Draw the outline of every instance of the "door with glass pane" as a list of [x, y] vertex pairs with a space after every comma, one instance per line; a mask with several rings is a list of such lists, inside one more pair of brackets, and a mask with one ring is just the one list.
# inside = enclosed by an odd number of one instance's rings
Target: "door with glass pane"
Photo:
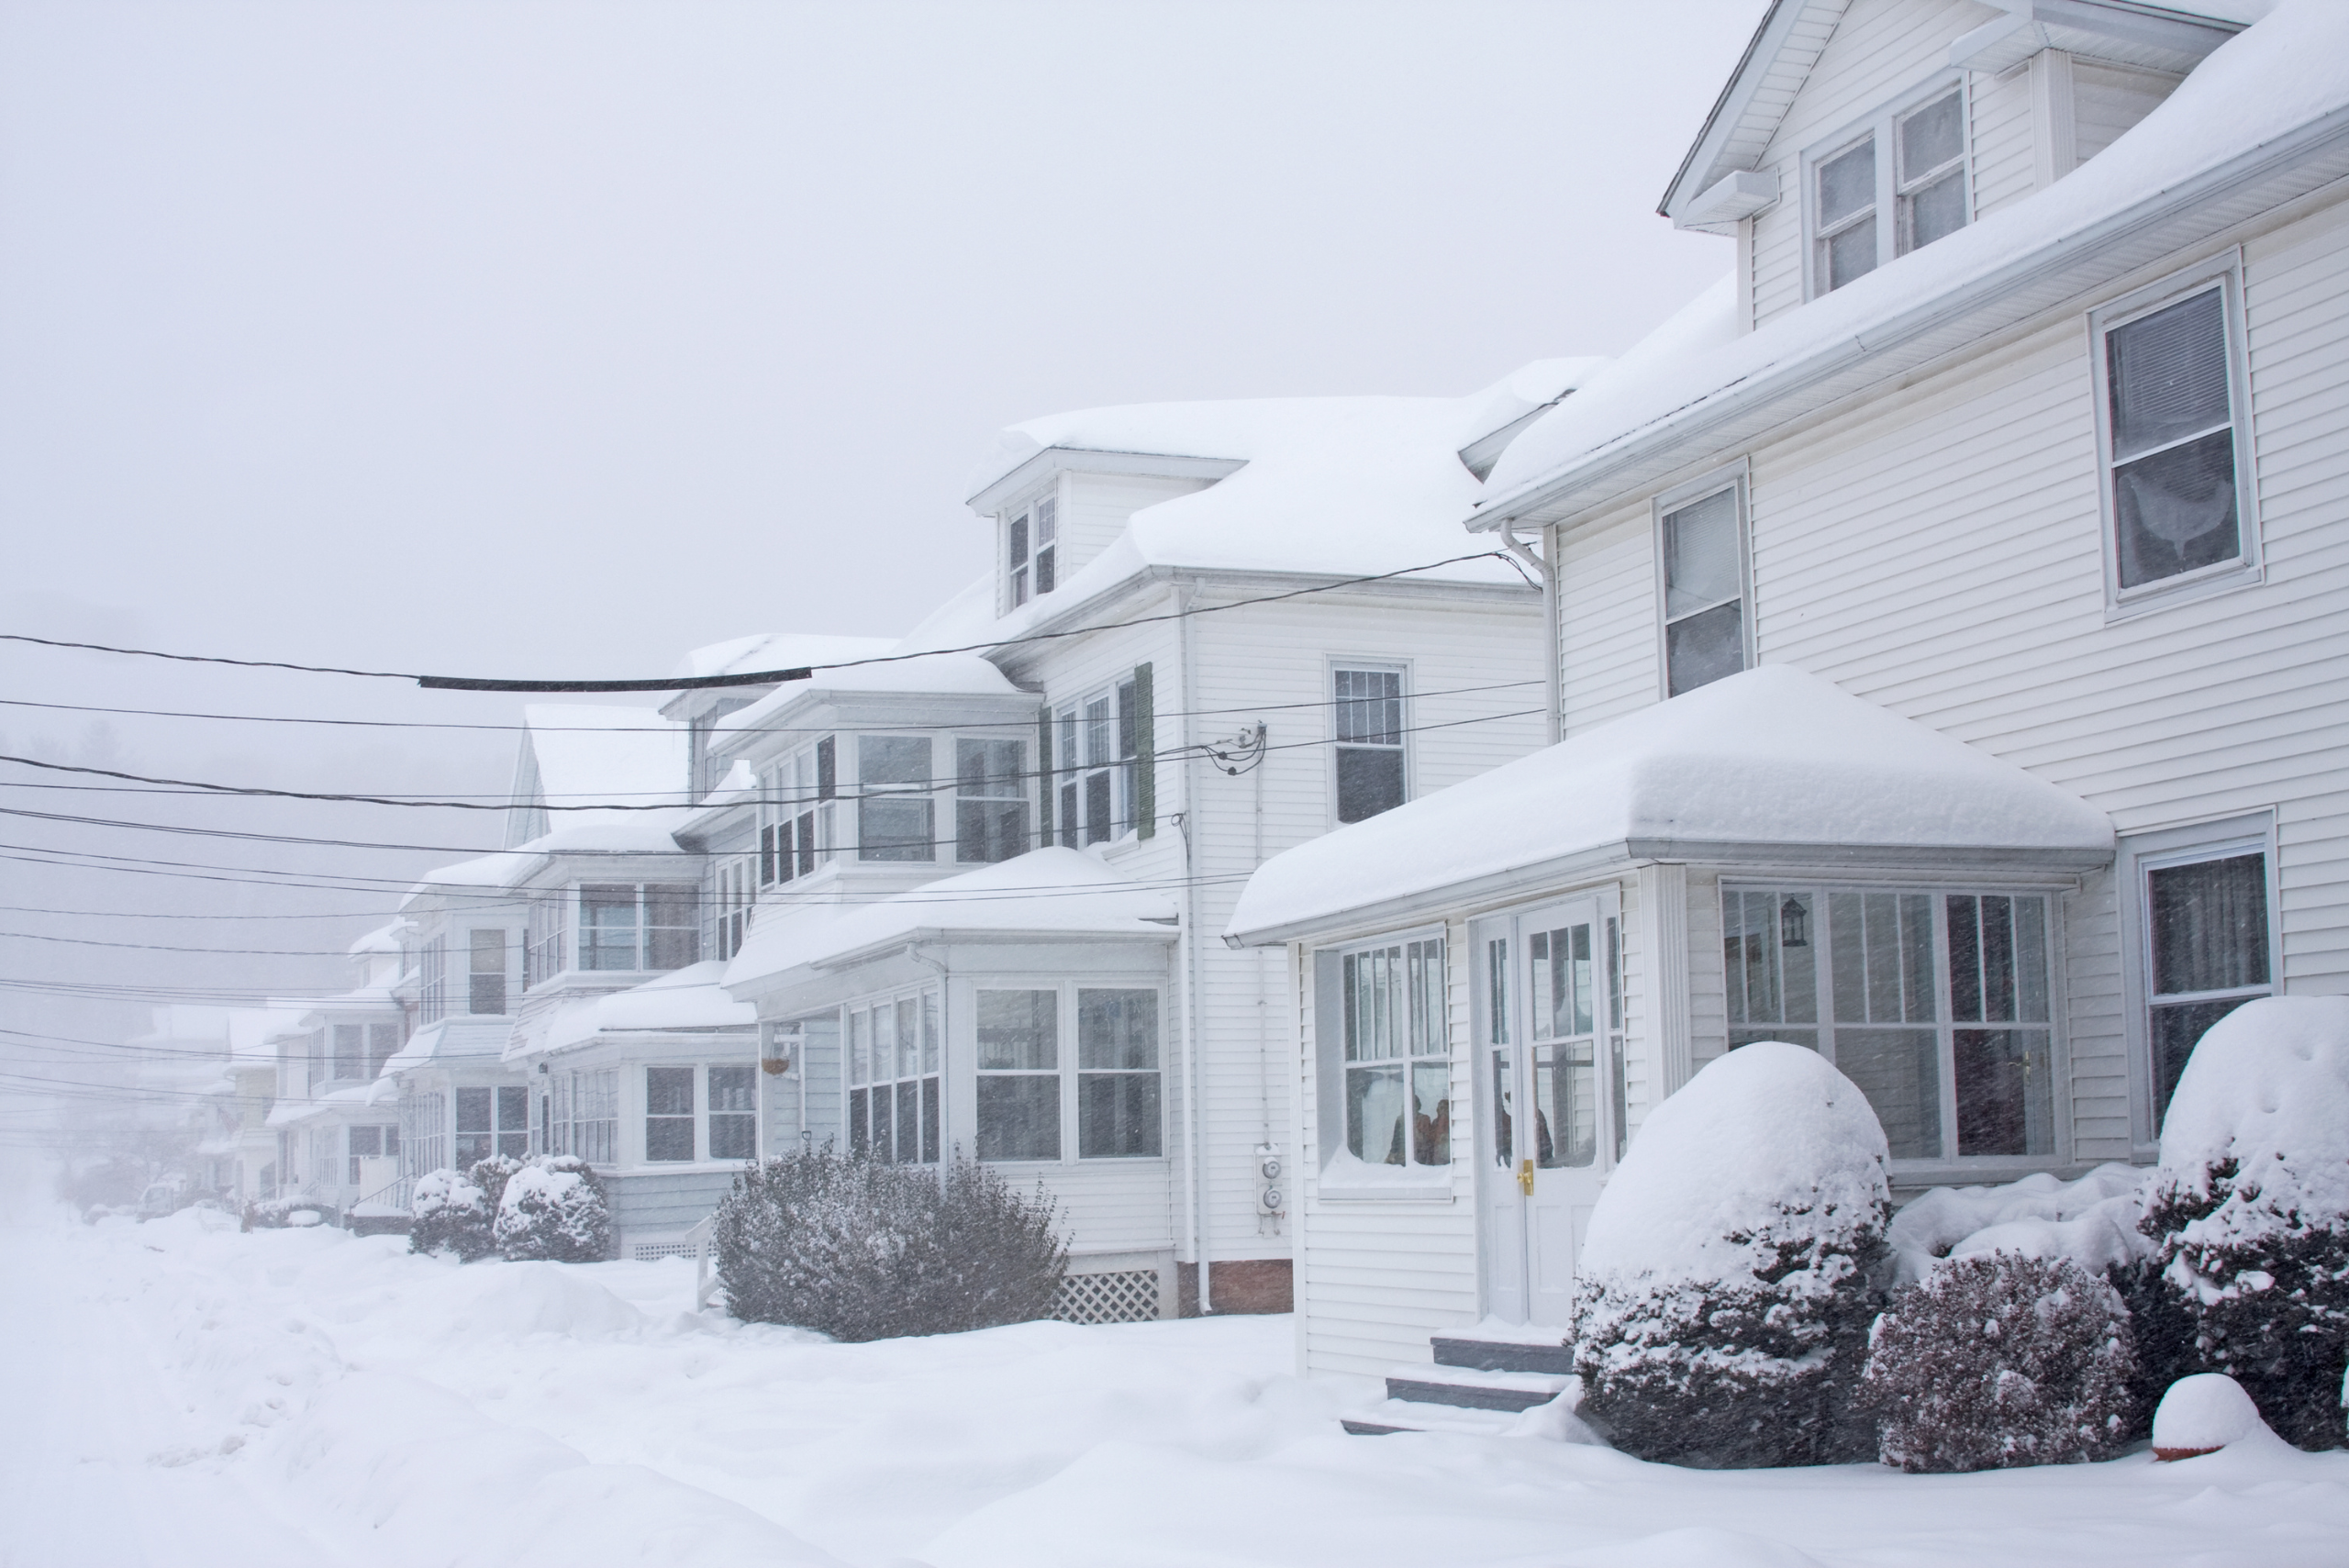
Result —
[[1479, 1165], [1480, 1239], [1488, 1312], [1508, 1320], [1564, 1324], [1576, 1259], [1601, 1183], [1614, 1162], [1620, 1073], [1620, 929], [1611, 908], [1589, 897], [1520, 916], [1480, 922], [1472, 930], [1477, 970], [1478, 1089], [1484, 1110]]

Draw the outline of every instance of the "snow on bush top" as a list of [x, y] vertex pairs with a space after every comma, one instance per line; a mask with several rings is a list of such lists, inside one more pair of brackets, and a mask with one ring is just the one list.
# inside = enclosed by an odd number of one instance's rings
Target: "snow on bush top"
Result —
[[2111, 1162], [2067, 1184], [2044, 1172], [2000, 1185], [1932, 1189], [1901, 1207], [1887, 1229], [1887, 1240], [1899, 1260], [1898, 1282], [1920, 1280], [1943, 1258], [2006, 1251], [2041, 1259], [2067, 1258], [2094, 1273], [2150, 1257], [2154, 1246], [2138, 1227], [2151, 1173], [2142, 1168]]
[[501, 1215], [518, 1212], [529, 1198], [540, 1198], [551, 1207], [560, 1207], [573, 1190], [584, 1184], [585, 1178], [575, 1171], [550, 1169], [534, 1163], [523, 1166], [508, 1178], [499, 1206]]
[[1586, 1275], [1651, 1273], [1678, 1279], [1737, 1282], [1753, 1280], [1758, 1266], [1778, 1264], [1779, 1255], [1756, 1232], [1786, 1229], [1789, 1215], [1809, 1212], [1847, 1224], [1859, 1224], [1888, 1201], [1887, 1138], [1860, 1089], [1817, 1053], [1798, 1045], [1772, 1041], [1745, 1045], [1713, 1062], [1651, 1112], [1591, 1215], [1581, 1266]]
[[2229, 1159], [2238, 1162], [2230, 1196], [2212, 1215], [2189, 1226], [2199, 1243], [2222, 1243], [2240, 1231], [2269, 1229], [2272, 1221], [2255, 1216], [2349, 1217], [2349, 996], [2266, 997], [2244, 1004], [2212, 1027], [2194, 1048], [2175, 1091], [2160, 1137], [2162, 1184], [2200, 1196], [2210, 1194], [2211, 1165]]
[[445, 1168], [433, 1171], [417, 1178], [412, 1194], [411, 1213], [420, 1218], [449, 1208], [472, 1209], [486, 1212], [486, 1194], [459, 1173]]

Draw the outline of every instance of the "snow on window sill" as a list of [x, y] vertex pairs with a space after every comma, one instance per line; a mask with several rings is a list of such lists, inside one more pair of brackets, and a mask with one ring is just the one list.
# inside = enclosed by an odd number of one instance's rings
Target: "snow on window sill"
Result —
[[1440, 1172], [1432, 1168], [1369, 1164], [1342, 1148], [1331, 1155], [1319, 1173], [1314, 1193], [1317, 1201], [1351, 1202], [1452, 1202], [1455, 1199], [1448, 1166]]

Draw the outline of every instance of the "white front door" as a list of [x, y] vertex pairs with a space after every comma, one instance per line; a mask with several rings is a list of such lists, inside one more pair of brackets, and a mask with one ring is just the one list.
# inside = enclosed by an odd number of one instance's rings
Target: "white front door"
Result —
[[1614, 1162], [1620, 1119], [1621, 1031], [1619, 926], [1611, 898], [1585, 897], [1518, 915], [1480, 921], [1472, 929], [1477, 975], [1476, 1038], [1478, 1086], [1483, 1114], [1479, 1165], [1480, 1230], [1487, 1312], [1509, 1321], [1564, 1326], [1580, 1244], [1600, 1186]]

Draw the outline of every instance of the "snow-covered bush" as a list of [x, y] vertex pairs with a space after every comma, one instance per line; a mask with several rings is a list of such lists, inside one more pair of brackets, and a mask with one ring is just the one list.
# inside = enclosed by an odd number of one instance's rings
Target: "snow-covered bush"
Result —
[[585, 1161], [572, 1155], [546, 1155], [533, 1158], [506, 1179], [495, 1218], [494, 1235], [498, 1249], [510, 1260], [543, 1260], [575, 1262], [602, 1261], [611, 1253], [612, 1234], [609, 1210], [600, 1182]]
[[324, 1222], [325, 1209], [315, 1200], [282, 1198], [252, 1200], [244, 1207], [240, 1228], [246, 1231], [316, 1225]]
[[1590, 1218], [1575, 1300], [1575, 1364], [1586, 1391], [1578, 1414], [1604, 1429], [1617, 1447], [1644, 1458], [1714, 1468], [1831, 1462], [1873, 1457], [1876, 1435], [1852, 1401], [1889, 1263], [1884, 1239], [1889, 1211], [1885, 1134], [1861, 1091], [1816, 1052], [1780, 1041], [1743, 1046], [1710, 1063], [1651, 1114]]
[[445, 1167], [417, 1178], [411, 1203], [410, 1251], [428, 1254], [446, 1251], [467, 1262], [487, 1255], [495, 1248], [492, 1230], [495, 1212], [481, 1187]]
[[2196, 1370], [2223, 1372], [2242, 1385], [2277, 1435], [2304, 1449], [2343, 1447], [2343, 1388], [2349, 1354], [2349, 997], [2272, 997], [2246, 1003], [2211, 1028], [2197, 1044], [2179, 1079], [2161, 1132], [2161, 1162], [2143, 1224], [2155, 1244], [2165, 1288], [2192, 1329]]
[[1860, 1403], [1879, 1420], [1879, 1456], [1884, 1463], [1912, 1473], [1964, 1472], [2018, 1465], [2083, 1462], [2111, 1457], [2128, 1440], [2132, 1428], [2135, 1355], [2126, 1307], [2110, 1284], [2067, 1258], [2039, 1259], [2009, 1251], [1954, 1257], [1899, 1291], [1872, 1329]]
[[903, 1335], [953, 1332], [1048, 1317], [1067, 1260], [1051, 1201], [1040, 1189], [1032, 1198], [1013, 1191], [992, 1169], [959, 1159], [937, 1168], [886, 1163], [822, 1149], [773, 1159], [741, 1172], [716, 1213], [713, 1239], [718, 1273], [732, 1315], [744, 1320], [793, 1324], [854, 1342]]
[[507, 1155], [493, 1155], [473, 1162], [465, 1173], [465, 1180], [482, 1191], [493, 1218], [499, 1211], [507, 1182], [529, 1162]]

